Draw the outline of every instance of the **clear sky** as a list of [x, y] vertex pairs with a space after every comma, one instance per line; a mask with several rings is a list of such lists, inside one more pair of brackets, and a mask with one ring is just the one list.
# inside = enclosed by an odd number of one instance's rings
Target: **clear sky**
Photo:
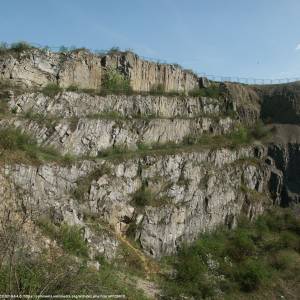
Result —
[[55, 46], [83, 46], [94, 49], [108, 49], [114, 46], [118, 46], [122, 49], [132, 49], [142, 56], [164, 59], [171, 63], [175, 62], [199, 72], [204, 72], [209, 74], [263, 78], [273, 78], [300, 77], [300, 0], [295, 0], [2, 0], [1, 4], [0, 17], [0, 41], [13, 42], [23, 40], [44, 45]]

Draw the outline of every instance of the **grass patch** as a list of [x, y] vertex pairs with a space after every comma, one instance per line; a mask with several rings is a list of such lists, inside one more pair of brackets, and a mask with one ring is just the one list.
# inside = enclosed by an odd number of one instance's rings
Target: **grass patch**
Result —
[[261, 289], [265, 291], [270, 289], [274, 280], [284, 280], [288, 277], [296, 282], [300, 276], [300, 220], [291, 209], [278, 209], [265, 213], [252, 224], [246, 220], [241, 220], [236, 230], [219, 229], [213, 233], [203, 235], [190, 246], [183, 246], [177, 256], [169, 260], [175, 269], [175, 278], [169, 278], [164, 286], [165, 294], [170, 297], [192, 297], [199, 299], [214, 297], [221, 294], [223, 298], [235, 299], [244, 294], [245, 299], [250, 292], [255, 299], [255, 293], [259, 293]]
[[203, 97], [218, 98], [222, 96], [223, 95], [222, 91], [219, 86], [220, 85], [213, 84], [209, 87], [205, 88], [196, 88], [188, 92], [188, 95], [192, 97]]
[[115, 267], [107, 263], [103, 263], [99, 271], [88, 267], [85, 260], [81, 259], [75, 259], [71, 256], [65, 253], [62, 254], [52, 249], [50, 253], [46, 253], [35, 255], [28, 255], [28, 253], [23, 253], [23, 255], [15, 256], [12, 264], [2, 263], [0, 269], [0, 293], [6, 295], [15, 294], [20, 296], [25, 295], [71, 295], [75, 294], [122, 295], [126, 295], [126, 299], [137, 299], [146, 300], [145, 295], [135, 287], [134, 283], [130, 283], [120, 276], [119, 270]]
[[63, 90], [60, 86], [54, 83], [50, 83], [48, 84], [44, 87], [43, 87], [41, 91], [44, 95], [49, 97], [53, 97], [62, 92]]
[[142, 184], [142, 187], [132, 195], [132, 200], [135, 205], [135, 206], [142, 207], [149, 205], [153, 200], [155, 196], [149, 188], [144, 184]]
[[129, 151], [126, 147], [118, 146], [115, 146], [108, 148], [98, 152], [97, 158], [107, 158], [117, 156], [123, 156], [131, 152], [133, 153], [133, 151]]
[[17, 162], [27, 162], [38, 163], [42, 161], [55, 161], [63, 163], [67, 163], [71, 161], [71, 157], [67, 155], [63, 157], [55, 148], [49, 147], [39, 146], [34, 138], [29, 135], [25, 133], [22, 133], [20, 129], [11, 127], [0, 129], [0, 159]]
[[98, 179], [105, 174], [111, 174], [111, 170], [106, 166], [104, 165], [99, 168], [93, 171], [87, 175], [82, 177], [77, 180], [77, 187], [73, 190], [72, 194], [78, 201], [83, 202], [90, 189], [92, 181]]
[[258, 121], [253, 127], [251, 130], [251, 135], [252, 135], [254, 139], [261, 140], [268, 138], [271, 135], [272, 129], [266, 127], [262, 121]]
[[211, 149], [227, 148], [236, 149], [243, 146], [250, 145], [255, 140], [253, 133], [252, 128], [243, 127], [241, 126], [231, 133], [224, 135], [218, 135], [214, 136], [207, 134], [186, 136], [181, 143], [172, 142], [148, 144], [138, 143], [136, 151], [131, 151], [125, 147], [119, 146], [112, 147], [99, 152], [97, 157], [110, 159], [121, 160], [142, 156], [151, 155], [171, 155], [180, 152], [190, 152], [208, 148]]
[[[88, 250], [86, 242], [83, 239], [81, 228], [77, 226], [69, 226], [65, 224], [57, 226], [52, 223], [46, 218], [42, 218], [35, 222], [45, 235], [57, 241], [58, 245], [60, 245], [65, 252], [64, 257], [66, 264], [65, 263], [59, 271], [65, 270], [69, 277], [66, 283], [62, 279], [60, 287], [54, 286], [57, 289], [52, 291], [55, 295], [62, 291], [72, 294], [76, 292], [80, 294], [84, 292], [88, 294], [92, 293], [111, 294], [125, 294], [130, 299], [147, 299], [141, 291], [136, 289], [135, 282], [131, 280], [130, 276], [144, 276], [142, 261], [140, 259], [133, 250], [124, 243], [119, 250], [119, 255], [109, 264], [101, 255], [96, 258], [101, 265], [99, 272], [93, 269], [89, 269], [86, 264], [88, 257]], [[38, 269], [33, 269], [33, 273], [38, 277], [39, 275], [38, 270], [45, 270], [51, 274], [52, 269], [49, 266], [55, 266], [56, 262], [60, 266], [64, 261], [60, 261], [58, 257], [52, 255], [51, 258], [55, 259], [55, 265], [51, 260], [51, 264], [43, 268], [37, 263]], [[72, 259], [73, 254], [77, 256], [76, 260]], [[76, 273], [77, 265], [81, 272]], [[99, 225], [98, 217], [95, 225]], [[72, 274], [68, 274], [71, 266]], [[49, 258], [44, 260], [49, 262]], [[48, 290], [51, 294], [52, 289]], [[76, 275], [73, 279], [74, 273]]]
[[76, 85], [71, 85], [67, 87], [66, 90], [66, 91], [71, 92], [79, 92], [80, 90], [78, 86]]
[[165, 87], [163, 84], [154, 84], [156, 85], [152, 85], [149, 92], [150, 95], [162, 95], [166, 94]]
[[86, 243], [83, 239], [83, 234], [82, 236], [81, 228], [77, 226], [71, 226], [64, 224], [57, 226], [52, 223], [47, 219], [42, 219], [37, 222], [38, 226], [42, 229], [43, 233], [51, 238], [56, 240], [63, 249], [70, 254], [82, 257], [88, 257], [88, 248]]
[[91, 114], [87, 116], [88, 118], [95, 119], [107, 119], [116, 120], [125, 119], [125, 117], [118, 112], [116, 111], [106, 111], [108, 112], [104, 112], [95, 114]]
[[58, 119], [54, 117], [50, 116], [46, 116], [39, 113], [36, 113], [31, 110], [28, 111], [24, 113], [23, 117], [29, 120], [33, 121], [39, 124], [40, 125], [44, 125], [48, 128], [53, 128], [56, 126]]
[[6, 100], [2, 99], [0, 99], [0, 116], [4, 116], [8, 114], [9, 112], [9, 110], [8, 105]]
[[159, 195], [159, 192], [154, 193], [151, 188], [148, 187], [146, 182], [143, 182], [143, 183], [140, 189], [135, 192], [132, 196], [132, 201], [135, 206], [139, 208], [142, 208], [146, 206], [159, 207], [168, 204], [170, 199], [166, 197]]

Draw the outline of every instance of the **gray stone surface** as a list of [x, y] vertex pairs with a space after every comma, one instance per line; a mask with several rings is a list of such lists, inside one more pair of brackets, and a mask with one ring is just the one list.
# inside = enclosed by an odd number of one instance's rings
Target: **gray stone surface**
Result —
[[[214, 229], [218, 225], [224, 224], [230, 227], [235, 225], [237, 217], [243, 212], [251, 218], [261, 213], [264, 209], [272, 204], [271, 197], [279, 197], [269, 193], [268, 187], [271, 174], [274, 167], [264, 163], [258, 164], [252, 162], [253, 158], [260, 152], [259, 159], [263, 160], [267, 150], [261, 146], [252, 146], [235, 150], [222, 149], [213, 151], [209, 150], [156, 157], [152, 156], [128, 160], [123, 162], [113, 162], [101, 160], [97, 162], [85, 161], [69, 167], [64, 167], [53, 164], [42, 165], [38, 167], [22, 165], [7, 165], [1, 168], [1, 174], [10, 180], [12, 193], [21, 190], [18, 201], [29, 211], [41, 214], [47, 214], [55, 212], [59, 217], [60, 222], [66, 222], [71, 225], [78, 224], [86, 228], [86, 238], [91, 246], [91, 253], [92, 257], [96, 255], [97, 251], [110, 257], [114, 255], [118, 243], [111, 234], [93, 235], [93, 231], [84, 220], [84, 215], [95, 215], [117, 234], [125, 234], [130, 224], [138, 223], [135, 236], [146, 253], [155, 257], [174, 253], [182, 242], [191, 242], [202, 232]], [[155, 196], [152, 203], [148, 203], [143, 207], [137, 207], [132, 201], [134, 193], [138, 191], [145, 182]], [[82, 200], [74, 198], [72, 191], [76, 188], [78, 180], [97, 169], [104, 171], [91, 179]], [[261, 196], [262, 201], [252, 200], [251, 195], [251, 190]], [[279, 178], [277, 189], [280, 194], [282, 182]]]

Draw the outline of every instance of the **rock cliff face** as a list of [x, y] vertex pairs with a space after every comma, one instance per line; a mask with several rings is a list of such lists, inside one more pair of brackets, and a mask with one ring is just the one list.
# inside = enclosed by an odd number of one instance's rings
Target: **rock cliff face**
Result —
[[44, 86], [50, 83], [56, 83], [63, 87], [75, 85], [81, 88], [96, 89], [100, 89], [102, 79], [106, 70], [111, 69], [117, 69], [129, 79], [132, 87], [136, 91], [148, 91], [152, 88], [158, 85], [163, 85], [166, 91], [188, 91], [198, 87], [201, 81], [196, 75], [189, 71], [182, 70], [179, 66], [155, 63], [140, 59], [136, 54], [129, 52], [122, 52], [112, 53], [104, 56], [93, 54], [84, 50], [67, 53], [55, 53], [36, 49], [29, 50], [18, 55], [9, 53], [0, 58], [0, 79], [8, 79], [29, 87], [36, 86]]
[[294, 83], [282, 85], [268, 86], [262, 87], [257, 91], [261, 94], [262, 102], [262, 111], [261, 115], [263, 119], [269, 122], [277, 123], [290, 124], [299, 124], [300, 120], [300, 86], [299, 81]]
[[[173, 253], [185, 241], [191, 241], [197, 237], [199, 233], [212, 229], [221, 224], [231, 227], [235, 225], [237, 217], [243, 212], [250, 218], [254, 218], [280, 196], [282, 186], [281, 173], [273, 166], [258, 162], [266, 157], [266, 149], [261, 146], [233, 150], [223, 149], [213, 151], [209, 150], [154, 157], [150, 156], [119, 162], [100, 160], [96, 162], [84, 161], [70, 167], [65, 167], [49, 164], [37, 167], [24, 165], [4, 165], [1, 169], [1, 182], [9, 180], [11, 187], [10, 193], [18, 193], [17, 200], [19, 207], [23, 206], [32, 216], [45, 215], [59, 222], [66, 222], [71, 225], [78, 224], [84, 227], [90, 239], [93, 231], [85, 221], [85, 216], [94, 215], [114, 228], [116, 233], [126, 234], [130, 226], [135, 228], [135, 238], [146, 253], [155, 257]], [[113, 256], [112, 248], [118, 243], [111, 237], [104, 242], [102, 237], [98, 243], [103, 242], [103, 246], [91, 242], [91, 247]], [[80, 200], [74, 196], [81, 178], [89, 176], [93, 173], [85, 192]], [[146, 186], [152, 197], [148, 202], [138, 204], [134, 202], [134, 195]], [[274, 188], [274, 193], [268, 189], [272, 175], [277, 178], [277, 184]]]
[[[220, 86], [223, 95], [219, 97], [155, 96], [147, 94], [94, 96], [80, 92], [60, 92], [52, 97], [36, 92], [28, 92], [18, 95], [12, 90], [5, 102], [7, 113], [1, 115], [0, 128], [15, 127], [34, 137], [39, 145], [55, 147], [61, 154], [71, 154], [76, 158], [67, 165], [53, 162], [28, 163], [1, 161], [0, 170], [1, 208], [8, 204], [18, 213], [26, 215], [34, 223], [43, 217], [55, 224], [79, 225], [89, 246], [89, 253], [91, 260], [101, 254], [110, 260], [117, 255], [121, 239], [133, 238], [144, 253], [156, 258], [175, 253], [182, 243], [194, 241], [200, 233], [212, 230], [220, 225], [234, 227], [238, 217], [243, 214], [252, 219], [274, 204], [286, 205], [299, 201], [299, 135], [294, 124], [296, 138], [278, 140], [283, 127], [277, 124], [277, 137], [267, 146], [258, 141], [233, 148], [221, 143], [212, 146], [208, 137], [227, 135], [241, 127], [253, 125], [260, 117], [266, 120], [269, 102], [277, 97], [277, 92], [262, 88], [225, 83]], [[29, 87], [44, 86], [52, 82], [64, 87], [74, 85], [88, 89], [99, 89], [105, 72], [111, 68], [116, 69], [129, 78], [134, 91], [148, 91], [155, 85], [162, 84], [166, 91], [189, 91], [199, 86], [201, 80], [193, 74], [172, 65], [163, 65], [141, 60], [133, 53], [113, 53], [102, 57], [83, 51], [68, 53], [54, 53], [38, 50], [31, 50], [17, 55], [7, 53], [0, 58], [0, 78]], [[294, 93], [286, 104], [293, 113], [297, 122], [297, 98]], [[190, 137], [200, 139], [202, 144], [189, 144]], [[273, 122], [281, 123], [288, 118], [282, 119], [272, 114]], [[108, 155], [111, 149], [118, 150], [118, 155]]]
[[[232, 131], [239, 122], [235, 119], [227, 115], [227, 104], [225, 100], [202, 97], [198, 98], [188, 97], [141, 96], [109, 96], [103, 97], [69, 92], [60, 94], [53, 98], [38, 94], [27, 94], [16, 97], [12, 97], [8, 104], [11, 110], [15, 111], [16, 117], [1, 121], [2, 126], [13, 125], [35, 136], [40, 143], [54, 146], [63, 153], [96, 156], [102, 151], [108, 148], [117, 147], [134, 150], [139, 144], [178, 143], [190, 136], [198, 136], [202, 134], [217, 135], [226, 134]], [[20, 117], [25, 114], [33, 117], [28, 119]], [[47, 122], [43, 122], [44, 118], [51, 119]], [[38, 121], [34, 117], [39, 116]]]

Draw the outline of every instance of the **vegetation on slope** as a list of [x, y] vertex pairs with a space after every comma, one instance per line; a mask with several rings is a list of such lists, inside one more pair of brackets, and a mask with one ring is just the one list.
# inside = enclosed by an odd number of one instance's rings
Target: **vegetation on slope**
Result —
[[42, 161], [57, 161], [65, 163], [69, 163], [71, 159], [69, 156], [62, 156], [56, 149], [49, 147], [39, 146], [34, 138], [27, 134], [22, 132], [19, 128], [8, 127], [6, 128], [0, 128], [0, 159], [4, 161], [15, 162], [25, 162], [38, 163]]
[[296, 299], [300, 291], [300, 220], [295, 211], [278, 208], [260, 217], [253, 223], [243, 220], [235, 230], [220, 229], [210, 234], [203, 235], [190, 246], [184, 246], [176, 257], [170, 258], [169, 262], [175, 268], [174, 278], [168, 278], [164, 287], [167, 298], [180, 299], [184, 296], [200, 299], [213, 298], [224, 299], [264, 299], [272, 299], [276, 297], [289, 295], [290, 299]]
[[[109, 263], [102, 259], [101, 261], [101, 268], [98, 270], [89, 263], [87, 242], [84, 240], [80, 227], [63, 224], [56, 226], [47, 219], [41, 219], [35, 223], [41, 230], [44, 236], [51, 239], [46, 248], [38, 249], [39, 242], [45, 240], [43, 238], [32, 243], [27, 231], [30, 223], [26, 215], [16, 215], [12, 208], [1, 210], [0, 227], [0, 295], [31, 295], [32, 297], [46, 295], [74, 295], [79, 294], [96, 295], [126, 295], [126, 299], [146, 299], [143, 293], [137, 289], [134, 282], [130, 282], [126, 276], [114, 265]], [[37, 234], [35, 229], [33, 235]]]
[[115, 159], [127, 159], [132, 157], [148, 155], [169, 155], [181, 152], [188, 152], [197, 151], [201, 149], [218, 149], [224, 147], [235, 149], [239, 147], [249, 145], [258, 140], [263, 141], [267, 139], [271, 133], [272, 130], [267, 128], [260, 122], [252, 127], [247, 127], [241, 126], [231, 133], [224, 135], [215, 135], [215, 136], [207, 134], [186, 136], [181, 143], [176, 143], [172, 142], [152, 144], [146, 144], [140, 143], [137, 150], [133, 151], [121, 146], [116, 146], [104, 150], [98, 153], [98, 158]]
[[78, 294], [83, 295], [126, 295], [126, 299], [137, 300], [147, 299], [142, 292], [136, 289], [133, 284], [130, 284], [120, 276], [118, 270], [109, 264], [103, 263], [100, 271], [88, 266], [85, 260], [76, 259], [70, 255], [52, 249], [49, 254], [43, 254], [32, 256], [27, 255], [23, 252], [21, 256], [15, 256], [12, 264], [3, 264], [0, 268], [0, 293], [6, 295], [10, 294], [19, 295], [74, 295]]
[[132, 93], [132, 89], [130, 85], [130, 80], [128, 79], [121, 73], [118, 70], [110, 69], [105, 72], [105, 73], [103, 80], [102, 79], [101, 94], [128, 94]]
[[20, 42], [13, 43], [10, 45], [6, 44], [8, 43], [1, 42], [0, 45], [0, 55], [2, 55], [8, 53], [15, 54], [19, 54], [25, 51], [30, 50], [35, 48], [35, 47], [26, 42], [22, 41]]

